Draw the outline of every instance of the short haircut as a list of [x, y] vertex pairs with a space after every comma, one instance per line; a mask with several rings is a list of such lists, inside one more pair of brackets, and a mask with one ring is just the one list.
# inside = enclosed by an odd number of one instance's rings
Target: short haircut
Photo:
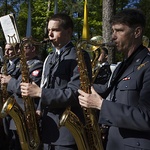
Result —
[[31, 36], [30, 37], [26, 37], [22, 38], [22, 42], [23, 44], [27, 44], [31, 47], [33, 47], [34, 46], [36, 50], [36, 52], [38, 52], [40, 44], [40, 42], [39, 42]]
[[71, 28], [73, 30], [74, 27], [73, 22], [70, 16], [64, 13], [57, 13], [59, 14], [55, 14], [48, 20], [51, 21], [49, 20], [59, 21], [62, 27], [65, 29]]
[[138, 9], [125, 9], [123, 10], [118, 13], [113, 17], [112, 16], [111, 23], [112, 25], [117, 24], [119, 23], [124, 24], [130, 27], [130, 28], [134, 28], [138, 26], [140, 26], [144, 29], [146, 24], [146, 20], [144, 15], [142, 11]]
[[6, 43], [5, 46], [8, 45], [12, 46], [11, 47], [16, 49], [17, 51], [19, 48], [19, 43], [16, 43], [13, 47], [13, 44], [11, 43]]
[[108, 49], [104, 47], [104, 48], [101, 49], [106, 53], [104, 54], [108, 55]]
[[39, 42], [35, 40], [31, 35], [30, 37], [26, 37], [22, 38], [22, 42], [23, 42], [30, 45], [31, 46], [35, 46], [41, 44]]

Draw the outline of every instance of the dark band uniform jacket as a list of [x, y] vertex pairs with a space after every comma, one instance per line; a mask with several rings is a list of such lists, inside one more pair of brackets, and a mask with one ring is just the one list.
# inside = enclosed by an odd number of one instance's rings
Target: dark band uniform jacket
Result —
[[[101, 108], [99, 122], [105, 125], [110, 126], [109, 130], [108, 139], [107, 150], [112, 150], [113, 147], [116, 150], [133, 150], [137, 149], [142, 150], [150, 150], [150, 54], [146, 47], [140, 46], [132, 59], [122, 74], [119, 78], [109, 96], [109, 100], [104, 100]], [[119, 67], [122, 68], [121, 63], [116, 69], [113, 75], [112, 80], [114, 80], [117, 73], [118, 73]], [[112, 81], [109, 85], [111, 86]]]
[[[29, 74], [28, 78], [29, 78], [37, 84], [40, 85], [41, 80], [41, 76], [43, 67], [43, 62], [41, 61], [37, 58], [33, 58], [32, 60], [27, 61], [27, 63], [29, 70]], [[20, 84], [22, 80], [22, 76], [20, 73], [20, 75], [17, 79], [15, 78], [11, 78], [11, 79], [8, 84], [7, 89], [8, 92], [13, 93], [13, 94], [15, 98], [15, 99], [19, 105], [20, 105], [23, 110], [24, 110], [24, 101], [22, 100], [20, 88]], [[15, 130], [16, 128], [14, 124], [14, 121], [11, 121], [10, 125], [10, 129]], [[37, 99], [35, 102], [35, 107], [37, 107], [39, 101]]]
[[[19, 76], [21, 72], [20, 71], [20, 59], [18, 58], [13, 58], [15, 59], [11, 60], [11, 64], [9, 60], [7, 63], [7, 75], [11, 75], [13, 78], [17, 79]], [[8, 128], [7, 125], [8, 127], [8, 121], [6, 120], [10, 117], [7, 116], [6, 118], [3, 118], [4, 127], [6, 134], [8, 134], [8, 130], [7, 132]], [[3, 74], [3, 66], [1, 70], [2, 72]], [[12, 94], [11, 92], [10, 95]]]
[[[6, 149], [8, 148], [5, 148], [9, 146], [7, 142], [7, 138], [10, 138], [9, 131], [9, 124], [10, 118], [9, 116], [5, 116], [7, 117], [3, 118], [3, 126], [5, 134], [4, 135], [1, 131], [1, 134], [0, 139], [1, 137], [0, 143], [1, 143], [0, 145], [0, 149]], [[14, 78], [18, 78], [18, 77], [20, 74], [20, 60], [19, 58], [15, 58], [11, 61], [11, 65], [9, 61], [7, 63], [7, 74], [12, 76]], [[1, 73], [5, 73], [3, 71], [3, 66], [1, 69]], [[4, 146], [1, 147], [1, 145], [2, 145]]]
[[[106, 84], [109, 80], [112, 72], [111, 73], [110, 64], [108, 62], [104, 62], [103, 65], [102, 63], [100, 67], [99, 65], [100, 68], [97, 75], [95, 80], [94, 83], [95, 84], [102, 84], [102, 85]], [[97, 67], [96, 69], [98, 69]]]
[[[11, 64], [10, 61], [7, 61], [7, 65], [6, 66], [7, 70], [7, 74], [10, 75], [15, 78], [19, 78], [18, 77], [20, 74], [20, 61], [19, 63], [20, 59], [18, 58], [13, 58], [15, 59], [11, 60]], [[2, 65], [1, 72], [1, 73], [5, 73], [3, 71], [3, 67]]]
[[7, 64], [7, 74], [11, 75], [13, 77], [17, 78], [20, 74], [20, 61], [19, 63], [20, 59], [18, 58], [16, 58], [12, 60], [12, 64], [10, 65], [9, 61]]
[[[55, 52], [50, 53], [47, 58], [44, 69], [45, 74], [43, 74], [42, 82], [41, 87], [43, 87], [42, 90], [41, 103], [42, 108], [44, 108], [44, 112], [42, 124], [43, 134], [42, 133], [43, 142], [48, 144], [67, 145], [71, 145], [75, 144], [75, 141], [72, 135], [67, 128], [63, 126], [63, 127], [59, 128], [59, 120], [62, 115], [62, 114], [68, 106], [72, 106], [72, 110], [78, 117], [82, 119], [83, 116], [81, 114], [81, 108], [78, 101], [78, 95], [77, 91], [80, 87], [79, 74], [79, 72], [77, 64], [77, 59], [76, 50], [72, 43], [71, 42], [66, 45], [64, 49], [60, 54], [59, 58], [55, 60], [54, 58], [55, 56]], [[89, 56], [86, 52], [86, 58], [85, 60], [89, 61], [90, 64], [90, 60]]]

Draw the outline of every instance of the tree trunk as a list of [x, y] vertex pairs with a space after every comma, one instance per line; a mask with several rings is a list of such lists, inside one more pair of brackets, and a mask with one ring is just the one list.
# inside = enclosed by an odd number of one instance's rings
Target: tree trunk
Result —
[[[111, 31], [111, 27], [110, 20], [114, 13], [114, 0], [103, 0], [102, 9], [102, 23], [103, 21], [102, 30], [102, 34], [104, 41], [105, 43], [106, 41], [106, 43], [111, 41], [112, 40], [111, 35], [112, 34]], [[108, 61], [110, 64], [114, 63], [115, 59], [114, 50], [115, 49], [111, 47], [107, 47], [108, 49]]]

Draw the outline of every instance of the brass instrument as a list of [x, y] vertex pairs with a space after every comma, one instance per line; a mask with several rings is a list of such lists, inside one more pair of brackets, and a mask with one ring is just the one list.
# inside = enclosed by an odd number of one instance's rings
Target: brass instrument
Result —
[[149, 44], [149, 38], [147, 36], [143, 35], [142, 39], [143, 43], [144, 46], [148, 48]]
[[[1, 84], [1, 88], [0, 91], [1, 89], [0, 93], [1, 91], [0, 96], [0, 111], [2, 110], [3, 105], [8, 97], [9, 97], [9, 95], [7, 91], [7, 84]], [[7, 61], [8, 59], [4, 54], [3, 59], [3, 65], [1, 71], [1, 72], [3, 75], [7, 75]], [[0, 112], [0, 116], [1, 117], [2, 117], [1, 114]]]
[[[83, 125], [77, 116], [72, 112], [71, 111], [69, 106], [64, 112], [60, 120], [60, 126], [66, 126], [70, 131], [73, 135], [77, 144], [79, 150], [103, 150], [103, 148], [101, 132], [100, 126], [98, 125], [98, 121], [95, 114], [95, 110], [94, 109], [86, 108], [83, 107], [83, 112], [85, 120], [85, 125]], [[82, 40], [77, 43], [77, 54], [78, 64], [80, 72], [80, 78], [81, 86], [80, 86], [83, 91], [87, 93], [91, 93], [91, 81], [90, 81], [88, 76], [87, 67], [85, 63], [83, 53], [82, 55], [82, 50], [86, 48], [87, 51], [91, 50], [94, 52], [96, 52], [96, 56], [95, 60], [92, 60], [92, 70], [96, 63], [99, 56], [101, 47], [106, 45], [109, 46], [114, 46], [114, 44], [112, 43], [104, 43], [102, 44], [91, 40], [91, 41]], [[94, 76], [93, 74], [92, 80], [94, 80]], [[93, 45], [92, 47], [90, 46]]]
[[[101, 48], [103, 46], [101, 45], [103, 43], [103, 38], [100, 36], [95, 36], [93, 37], [92, 37], [88, 43], [89, 43], [90, 47], [91, 48], [87, 50], [89, 51], [87, 52], [92, 53], [93, 56], [91, 60], [92, 74], [92, 82], [93, 84], [99, 72], [100, 66], [99, 62], [98, 61], [99, 56], [100, 58]], [[97, 65], [97, 69], [95, 72], [95, 68]], [[86, 50], [88, 49], [86, 48], [85, 48]], [[85, 45], [87, 45], [86, 43]], [[100, 44], [101, 46], [100, 48]]]
[[[13, 43], [11, 44], [15, 53], [14, 55], [10, 57], [11, 56], [4, 55], [3, 58], [3, 64], [1, 70], [2, 75], [7, 75], [5, 76], [9, 75], [7, 73], [7, 64], [8, 60], [17, 56], [15, 49], [16, 49], [16, 45], [17, 44]], [[5, 103], [9, 96], [10, 96], [8, 92], [7, 91], [7, 84], [5, 83], [3, 84], [1, 84], [1, 88], [0, 103], [1, 103], [0, 106], [1, 107], [0, 110], [1, 112], [4, 103]], [[2, 117], [2, 118], [6, 116], [2, 116], [5, 114], [2, 115], [0, 112], [0, 117]], [[11, 37], [9, 38], [15, 38], [13, 37], [15, 36]]]
[[[40, 145], [40, 140], [38, 127], [36, 118], [35, 109], [34, 103], [32, 99], [28, 96], [23, 97], [24, 102], [25, 106], [25, 111], [23, 111], [19, 105], [16, 102], [13, 96], [12, 96], [8, 98], [4, 104], [1, 113], [4, 118], [6, 115], [10, 115], [14, 121], [16, 126], [19, 137], [20, 142], [22, 150], [38, 150]], [[29, 82], [29, 76], [28, 67], [26, 63], [26, 57], [23, 47], [26, 42], [27, 41], [22, 41], [22, 42], [20, 45], [20, 61], [22, 68], [22, 82]]]
[[[115, 47], [115, 43], [111, 42], [106, 43], [102, 42], [105, 40], [101, 37], [103, 36], [96, 36], [92, 37], [89, 41], [83, 40], [82, 41], [82, 49], [86, 50], [89, 54], [91, 58], [92, 75], [92, 84], [93, 84], [98, 74], [101, 67], [100, 62], [98, 60], [100, 56], [101, 52], [101, 49], [105, 47]], [[96, 71], [95, 69], [96, 67]]]

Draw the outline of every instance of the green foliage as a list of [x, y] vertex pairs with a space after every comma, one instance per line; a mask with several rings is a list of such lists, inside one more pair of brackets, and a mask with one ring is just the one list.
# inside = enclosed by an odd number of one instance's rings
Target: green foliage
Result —
[[[99, 0], [95, 0], [94, 2], [94, 0], [90, 0], [88, 5], [89, 13], [89, 26], [91, 30], [90, 29], [91, 37], [98, 35], [102, 35], [102, 4], [101, 6]], [[93, 3], [97, 3], [97, 5], [93, 5]]]
[[[36, 39], [41, 39], [43, 38], [45, 33], [44, 34], [44, 29], [46, 25], [47, 11], [47, 2], [43, 3], [43, 1], [41, 0], [32, 0], [31, 6], [31, 10], [32, 14], [31, 13], [32, 21], [31, 19], [32, 31], [32, 36], [38, 38]], [[18, 26], [19, 32], [21, 37], [24, 37], [26, 34], [26, 30], [28, 14], [28, 4], [29, 3], [25, 2], [20, 5], [20, 9], [18, 17]]]
[[[47, 36], [46, 32], [47, 26], [47, 20], [50, 16], [54, 14], [54, 0], [31, 0], [32, 15], [32, 36], [38, 40], [39, 41], [43, 40]], [[0, 16], [2, 16], [10, 13], [14, 13], [15, 15], [19, 34], [21, 38], [25, 36], [26, 36], [26, 30], [28, 14], [28, 0], [1, 0], [0, 7]], [[64, 12], [68, 14], [73, 18], [74, 26], [74, 34], [73, 39], [75, 42], [80, 39], [82, 35], [83, 23], [84, 4], [84, 0], [75, 0], [77, 1], [69, 0], [57, 0], [58, 4], [58, 12]], [[98, 35], [102, 35], [102, 6], [103, 0], [88, 0], [88, 20], [90, 32], [90, 37], [92, 37]], [[149, 19], [150, 13], [150, 1], [148, 0], [140, 0], [139, 4], [132, 2], [136, 2], [133, 0], [114, 0], [115, 5], [114, 9], [116, 13], [117, 12], [125, 8], [126, 7], [137, 7], [143, 10], [146, 16], [147, 24], [146, 28], [145, 33], [146, 36], [150, 37], [150, 17]], [[0, 32], [0, 41], [4, 41], [3, 33], [1, 29]], [[119, 55], [121, 54], [117, 54], [115, 59], [119, 60], [122, 56]], [[78, 13], [78, 17], [76, 17], [72, 14], [77, 13]], [[48, 1], [49, 3], [49, 8], [48, 5]], [[7, 6], [6, 4], [7, 1]]]
[[146, 17], [146, 28], [144, 34], [146, 36], [149, 38], [150, 38], [150, 16], [149, 18], [150, 14], [150, 1], [148, 0], [140, 0], [139, 4], [135, 5], [142, 10]]
[[115, 0], [115, 13], [119, 11], [124, 9], [131, 0]]
[[39, 39], [43, 39], [45, 33], [44, 32], [44, 28], [46, 28], [46, 22], [48, 13], [47, 12], [47, 2], [43, 3], [43, 0], [33, 0], [32, 5], [33, 5], [32, 8], [32, 34], [34, 37], [38, 37]]
[[[47, 18], [53, 14], [54, 14], [54, 0], [50, 0], [50, 8], [48, 11], [48, 1], [38, 0], [31, 0], [32, 4], [31, 3], [32, 13], [32, 36], [35, 37], [40, 40], [44, 38], [46, 33], [45, 32], [47, 24]], [[84, 5], [84, 1], [78, 0], [75, 3], [71, 0], [58, 0], [58, 12], [64, 12], [68, 14], [73, 18], [75, 30], [78, 36], [74, 37], [77, 40], [81, 37], [82, 33], [83, 20], [83, 16], [84, 10], [83, 11]], [[16, 15], [16, 19], [19, 33], [21, 38], [25, 36], [26, 34], [26, 30], [28, 14], [28, 0], [25, 0], [20, 3], [19, 2], [21, 1], [13, 0], [15, 1], [10, 1], [12, 5], [7, 4], [8, 13], [12, 12]], [[88, 13], [89, 19], [88, 18], [89, 22], [90, 33], [91, 37], [97, 34], [97, 32], [100, 36], [102, 32], [102, 14], [101, 16], [102, 8], [99, 1], [99, 0], [90, 0], [88, 1], [88, 5], [89, 15]], [[73, 17], [73, 16], [74, 11], [78, 13], [78, 18]], [[5, 2], [1, 7], [2, 9], [0, 9], [1, 10], [5, 10], [4, 9], [6, 7]], [[4, 12], [5, 11], [0, 12], [1, 15], [6, 15], [1, 13]], [[18, 5], [16, 5], [17, 3], [18, 1]], [[92, 4], [95, 3], [95, 5]]]
[[[16, 4], [17, 0], [12, 1], [10, 0], [5, 1], [7, 0], [1, 0], [0, 5], [0, 16], [3, 16], [7, 14], [12, 14], [10, 13], [16, 14], [16, 11], [18, 11], [17, 6]], [[0, 46], [4, 47], [5, 41], [5, 40], [2, 29], [0, 27]]]

